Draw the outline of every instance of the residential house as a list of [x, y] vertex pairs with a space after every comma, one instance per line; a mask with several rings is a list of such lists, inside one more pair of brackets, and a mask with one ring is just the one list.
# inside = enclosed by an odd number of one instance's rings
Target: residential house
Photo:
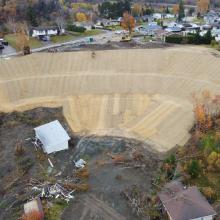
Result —
[[213, 11], [208, 12], [204, 17], [204, 21], [208, 24], [210, 24], [214, 22], [214, 21], [220, 17], [218, 13], [212, 10]]
[[182, 29], [178, 27], [169, 27], [165, 29], [167, 32], [171, 32], [175, 33], [183, 31], [182, 30]]
[[152, 17], [155, 19], [160, 19], [164, 18], [164, 14], [160, 13], [153, 13]]
[[168, 19], [172, 19], [173, 18], [174, 20], [175, 16], [174, 14], [168, 14], [170, 13], [166, 14], [165, 15], [164, 17]]
[[171, 28], [176, 27], [183, 29], [184, 28], [183, 24], [182, 24], [175, 22], [170, 22], [169, 24], [168, 22], [167, 28]]
[[150, 15], [143, 15], [141, 18], [143, 22], [152, 22], [153, 21], [153, 17]]
[[189, 187], [185, 187], [178, 181], [173, 181], [165, 185], [165, 186], [159, 194], [159, 197], [163, 207], [163, 209], [167, 214], [169, 219], [172, 220], [213, 220], [216, 215], [216, 213], [212, 207], [205, 198], [200, 192], [196, 186]]
[[94, 23], [91, 21], [87, 21], [83, 22], [74, 22], [74, 25], [78, 27], [83, 27], [87, 30], [91, 30], [94, 26]]
[[220, 26], [219, 28], [215, 27], [214, 27], [211, 32], [213, 37], [215, 37], [215, 40], [219, 42], [220, 42]]
[[49, 37], [55, 35], [57, 35], [65, 33], [65, 30], [64, 29], [60, 29], [57, 27], [34, 27], [30, 29], [29, 34], [32, 37], [39, 37], [37, 38], [41, 39], [45, 37], [49, 40]]
[[122, 18], [122, 17], [117, 18], [119, 19], [101, 19], [96, 22], [95, 27], [97, 26], [98, 27], [107, 27], [120, 25]]
[[146, 25], [143, 25], [140, 31], [140, 33], [148, 35], [154, 35], [155, 33], [155, 31], [160, 30], [162, 30], [162, 27], [155, 22], [152, 22]]

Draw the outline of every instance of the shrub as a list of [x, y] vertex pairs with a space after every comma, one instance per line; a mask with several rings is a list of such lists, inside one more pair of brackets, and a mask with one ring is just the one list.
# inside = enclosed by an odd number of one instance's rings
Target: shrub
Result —
[[19, 156], [23, 155], [25, 151], [23, 145], [22, 147], [22, 143], [21, 142], [17, 142], [15, 148], [15, 153], [14, 151], [15, 156]]
[[76, 171], [76, 177], [81, 178], [88, 178], [89, 176], [88, 168], [84, 167], [83, 169], [80, 169]]
[[28, 172], [28, 171], [33, 165], [33, 160], [32, 162], [31, 158], [27, 157], [25, 157], [23, 158], [18, 161], [18, 168], [20, 172], [24, 173]]
[[211, 43], [210, 43], [212, 47], [216, 47], [214, 46], [218, 45], [218, 42], [215, 40], [211, 40]]
[[211, 202], [215, 200], [216, 198], [216, 193], [214, 189], [209, 186], [207, 187], [202, 187], [202, 189], [201, 190], [205, 197]]
[[75, 25], [70, 24], [68, 25], [67, 26], [67, 30], [70, 31], [82, 33], [84, 33], [86, 29], [84, 27], [80, 27]]
[[177, 35], [170, 35], [172, 36], [167, 36], [165, 39], [166, 42], [168, 43], [172, 43], [181, 44], [183, 39], [183, 36]]
[[187, 170], [188, 174], [192, 177], [190, 178], [195, 178], [199, 176], [201, 172], [201, 168], [198, 161], [196, 160], [191, 160], [188, 165], [187, 168]]
[[166, 158], [164, 162], [170, 164], [175, 165], [176, 161], [176, 158], [174, 154], [172, 154]]
[[213, 38], [210, 31], [206, 31], [208, 32], [203, 36], [200, 36], [200, 33], [198, 32], [195, 34], [189, 34], [186, 36], [176, 35], [174, 34], [165, 38], [165, 42], [169, 43], [184, 44], [197, 44], [195, 45], [204, 44], [211, 44]]
[[218, 158], [218, 154], [217, 153], [213, 151], [213, 152], [210, 153], [207, 159], [208, 166], [209, 165], [214, 165]]

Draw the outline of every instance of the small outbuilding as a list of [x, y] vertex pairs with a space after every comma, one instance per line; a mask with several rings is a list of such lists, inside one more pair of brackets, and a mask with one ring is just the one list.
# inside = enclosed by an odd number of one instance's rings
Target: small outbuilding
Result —
[[44, 219], [44, 215], [43, 208], [41, 202], [42, 201], [38, 198], [37, 198], [33, 200], [24, 204], [24, 211], [25, 215], [27, 215], [33, 212], [37, 212], [39, 214], [39, 218], [43, 220]]
[[69, 135], [67, 133], [58, 120], [56, 120], [51, 122], [40, 126], [35, 128], [34, 131], [35, 129], [36, 138], [39, 139], [42, 144], [42, 147], [45, 153], [49, 154], [55, 152], [68, 149], [68, 142], [70, 139]]

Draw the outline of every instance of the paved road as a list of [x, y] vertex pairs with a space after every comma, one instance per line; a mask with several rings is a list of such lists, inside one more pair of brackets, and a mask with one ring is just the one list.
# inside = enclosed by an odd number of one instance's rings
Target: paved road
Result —
[[16, 50], [12, 47], [9, 45], [7, 47], [6, 45], [4, 49], [3, 49], [1, 54], [4, 55], [15, 53], [16, 53]]
[[[49, 49], [58, 47], [68, 45], [75, 45], [79, 44], [86, 43], [89, 37], [89, 36], [81, 38], [71, 41], [70, 41], [63, 43], [52, 44], [41, 47], [40, 48], [32, 49], [32, 53], [43, 51]], [[110, 31], [104, 31], [106, 32], [96, 35], [92, 36], [90, 36], [94, 38], [95, 42], [102, 43], [104, 43], [112, 38], [114, 34], [114, 32]], [[7, 52], [7, 51], [2, 54], [2, 57], [5, 58], [18, 55], [22, 53], [21, 52], [17, 52], [14, 50], [13, 52], [12, 50]]]

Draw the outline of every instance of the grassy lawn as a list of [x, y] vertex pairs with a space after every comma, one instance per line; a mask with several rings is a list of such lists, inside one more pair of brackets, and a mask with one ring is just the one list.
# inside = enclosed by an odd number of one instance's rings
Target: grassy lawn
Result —
[[67, 42], [73, 40], [74, 40], [75, 37], [74, 36], [70, 34], [65, 34], [67, 35], [61, 35], [53, 36], [50, 38], [52, 43], [60, 43]]
[[205, 21], [201, 18], [196, 18], [192, 21], [199, 24], [205, 24]]
[[108, 29], [113, 31], [118, 30], [122, 30], [122, 27], [119, 25], [115, 25], [117, 26], [109, 26]]
[[80, 36], [87, 36], [96, 35], [102, 33], [103, 31], [99, 29], [91, 29], [93, 30], [84, 31], [86, 32], [80, 34], [83, 34]]
[[153, 38], [152, 36], [144, 36], [143, 38], [143, 42], [149, 42], [154, 39]]
[[69, 32], [68, 34], [57, 36], [52, 36], [51, 38], [51, 42], [54, 43], [62, 43], [74, 40], [80, 37], [83, 37], [96, 35], [101, 33], [104, 31], [97, 29], [93, 29], [91, 30], [83, 32], [85, 33], [73, 32]]
[[[97, 29], [93, 29], [91, 30], [83, 32], [85, 33], [73, 32], [69, 32], [68, 34], [57, 36], [52, 36], [51, 38], [51, 42], [54, 43], [61, 43], [71, 41], [80, 37], [83, 37], [96, 35], [101, 33], [104, 31]], [[9, 34], [4, 36], [5, 40], [8, 41], [11, 46], [17, 50], [18, 50], [17, 41], [17, 34]], [[29, 44], [32, 49], [41, 47], [43, 46], [43, 42], [42, 42], [36, 38], [30, 38], [29, 40]]]
[[[7, 34], [9, 35], [5, 35], [4, 37], [6, 41], [8, 41], [11, 46], [17, 50], [18, 50], [17, 43], [16, 44], [17, 39], [17, 35], [15, 34]], [[43, 46], [42, 42], [35, 38], [30, 38], [29, 43], [31, 48], [37, 48]]]

